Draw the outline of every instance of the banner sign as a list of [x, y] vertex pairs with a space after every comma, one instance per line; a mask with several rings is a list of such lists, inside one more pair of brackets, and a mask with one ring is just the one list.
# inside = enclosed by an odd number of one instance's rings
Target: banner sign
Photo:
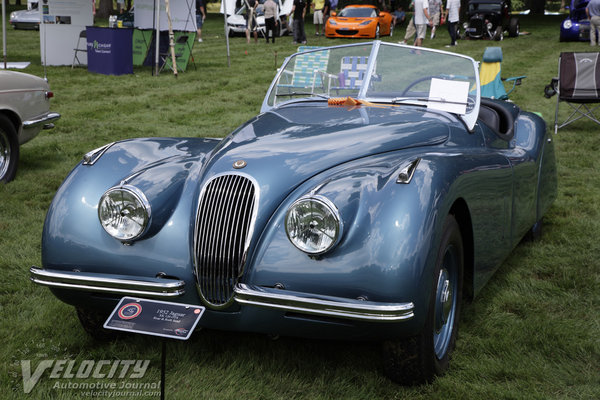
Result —
[[191, 305], [129, 297], [124, 297], [117, 305], [105, 323], [103, 328], [184, 340], [188, 340], [205, 310], [202, 306]]

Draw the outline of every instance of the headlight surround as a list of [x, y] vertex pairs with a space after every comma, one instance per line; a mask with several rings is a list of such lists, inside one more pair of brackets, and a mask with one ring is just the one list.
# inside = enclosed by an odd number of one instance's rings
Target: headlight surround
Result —
[[328, 23], [331, 25], [337, 25], [337, 22], [336, 21], [332, 19], [328, 19]]
[[361, 26], [368, 25], [372, 22], [374, 22], [370, 20], [366, 20], [362, 22], [359, 25]]
[[114, 238], [124, 242], [130, 242], [141, 236], [147, 228], [151, 214], [151, 210], [150, 205], [142, 191], [135, 187], [130, 185], [114, 187], [104, 193], [100, 200], [98, 208], [98, 216], [101, 224], [105, 231]]
[[295, 247], [304, 252], [313, 255], [322, 254], [333, 248], [339, 241], [343, 232], [343, 227], [339, 212], [333, 203], [325, 197], [320, 195], [311, 195], [300, 198], [288, 209], [285, 219], [285, 228], [288, 238]]

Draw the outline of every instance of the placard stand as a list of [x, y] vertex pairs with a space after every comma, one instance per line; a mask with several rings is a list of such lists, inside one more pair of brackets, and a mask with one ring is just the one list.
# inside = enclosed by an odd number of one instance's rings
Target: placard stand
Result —
[[166, 337], [181, 340], [188, 340], [205, 310], [202, 306], [175, 303], [130, 297], [123, 297], [112, 312], [104, 324], [103, 328], [156, 336], [160, 336], [162, 340], [161, 369], [161, 400], [165, 398], [166, 352]]
[[166, 339], [162, 337], [162, 344], [161, 365], [161, 400], [165, 400], [165, 382], [166, 360]]

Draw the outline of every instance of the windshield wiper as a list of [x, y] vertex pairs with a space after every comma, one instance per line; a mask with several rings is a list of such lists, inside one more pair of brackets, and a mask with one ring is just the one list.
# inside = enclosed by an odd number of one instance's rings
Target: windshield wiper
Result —
[[329, 99], [330, 97], [326, 95], [316, 93], [302, 92], [288, 92], [290, 93], [286, 93], [276, 94], [277, 97], [289, 97], [303, 95], [307, 95], [313, 97], [319, 97], [325, 99]]
[[404, 102], [408, 102], [412, 101], [419, 102], [434, 102], [448, 104], [464, 105], [468, 105], [468, 102], [459, 102], [447, 100], [443, 98], [439, 97], [397, 97], [390, 100], [394, 104]]

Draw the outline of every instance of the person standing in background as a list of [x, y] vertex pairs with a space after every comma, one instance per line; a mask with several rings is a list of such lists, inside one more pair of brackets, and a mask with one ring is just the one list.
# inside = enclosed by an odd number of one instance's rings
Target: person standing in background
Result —
[[445, 17], [448, 24], [448, 29], [450, 36], [452, 42], [448, 45], [445, 46], [448, 47], [456, 46], [457, 32], [457, 25], [459, 21], [460, 9], [460, 0], [447, 0], [446, 12]]
[[[323, 28], [324, 20], [323, 7], [324, 9], [324, 0], [314, 0], [312, 4], [314, 8], [313, 15], [313, 21], [315, 28], [315, 35], [318, 36], [321, 34], [321, 29]], [[324, 34], [324, 29], [323, 32]]]
[[587, 16], [590, 21], [590, 45], [595, 46], [600, 43], [600, 38], [598, 38], [600, 26], [600, 0], [590, 0], [586, 8], [586, 12]]
[[293, 43], [295, 44], [299, 43], [306, 44], [306, 36], [304, 28], [304, 21], [307, 5], [304, 0], [294, 0], [293, 6], [291, 12], [293, 20], [293, 31], [294, 39]]
[[246, 11], [245, 15], [246, 21], [246, 29], [245, 33], [246, 33], [247, 44], [251, 43], [250, 42], [250, 32], [252, 31], [256, 43], [258, 43], [258, 38], [256, 16], [255, 7], [257, 6], [258, 0], [244, 0], [246, 7]]
[[428, 11], [428, 0], [415, 0], [415, 10], [414, 19], [416, 30], [417, 37], [415, 41], [414, 46], [422, 46], [422, 42], [426, 35], [427, 26], [432, 24], [432, 19]]
[[203, 0], [196, 0], [196, 14], [197, 32], [197, 36], [198, 42], [203, 42], [202, 35], [202, 29], [203, 23], [206, 17], [205, 6], [204, 8]]
[[269, 43], [269, 35], [272, 34], [272, 43], [275, 43], [276, 29], [278, 22], [278, 7], [277, 3], [273, 0], [266, 0], [263, 5], [264, 9], [265, 25], [265, 34], [266, 42]]
[[440, 23], [440, 17], [443, 11], [443, 5], [441, 0], [428, 0], [428, 10], [432, 20], [431, 39], [435, 38], [436, 30], [437, 27]]

